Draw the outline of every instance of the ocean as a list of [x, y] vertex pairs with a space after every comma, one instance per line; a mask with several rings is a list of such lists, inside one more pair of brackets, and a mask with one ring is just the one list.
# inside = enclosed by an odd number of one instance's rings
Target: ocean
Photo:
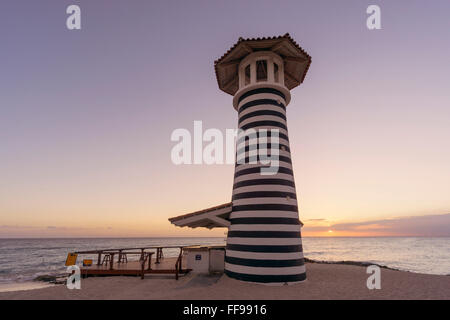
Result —
[[[450, 274], [450, 238], [415, 238], [411, 237], [375, 238], [323, 238], [303, 237], [303, 244], [305, 257], [315, 260], [326, 261], [345, 261], [368, 262], [401, 270], [419, 273], [445, 275]], [[224, 237], [216, 238], [127, 238], [81, 239], [0, 239], [0, 286], [5, 285], [10, 286], [15, 284], [19, 286], [30, 281], [41, 275], [55, 275], [63, 273], [65, 269], [64, 263], [68, 252], [99, 249], [132, 247], [188, 245], [222, 245], [226, 242]], [[163, 252], [165, 256], [177, 256], [179, 249], [168, 249]], [[84, 254], [82, 258], [90, 258]], [[96, 259], [95, 255], [90, 257]]]

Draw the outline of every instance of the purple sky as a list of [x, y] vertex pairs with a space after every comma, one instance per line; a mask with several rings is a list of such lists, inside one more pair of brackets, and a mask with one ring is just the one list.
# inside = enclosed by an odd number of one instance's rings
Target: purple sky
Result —
[[[195, 235], [192, 231], [172, 228], [167, 221], [168, 217], [230, 201], [233, 166], [174, 166], [170, 159], [172, 131], [177, 128], [192, 129], [194, 120], [202, 120], [206, 128], [236, 128], [237, 116], [231, 105], [231, 97], [218, 90], [212, 64], [241, 37], [282, 35], [287, 32], [312, 56], [312, 65], [304, 83], [292, 92], [292, 101], [288, 108], [290, 138], [302, 220], [325, 219], [332, 225], [413, 216], [450, 213], [450, 37], [449, 1], [162, 1], [11, 0], [0, 3], [0, 226], [44, 228], [105, 228], [101, 235]], [[82, 9], [82, 31], [66, 30], [66, 7], [77, 3]], [[379, 4], [382, 14], [382, 30], [370, 31], [366, 28], [366, 9], [369, 4]]]

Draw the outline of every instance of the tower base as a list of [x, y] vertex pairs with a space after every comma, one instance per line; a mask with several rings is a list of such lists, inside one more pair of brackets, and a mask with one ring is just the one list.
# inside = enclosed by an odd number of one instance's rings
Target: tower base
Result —
[[256, 275], [236, 273], [231, 271], [225, 270], [225, 274], [229, 277], [237, 280], [242, 281], [258, 284], [272, 286], [294, 285], [307, 281], [306, 273], [293, 275]]

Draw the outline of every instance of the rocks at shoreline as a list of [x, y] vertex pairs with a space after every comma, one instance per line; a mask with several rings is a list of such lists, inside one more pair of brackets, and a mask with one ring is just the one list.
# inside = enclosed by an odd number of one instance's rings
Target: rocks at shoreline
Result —
[[45, 282], [53, 284], [65, 284], [67, 280], [67, 275], [39, 275], [41, 276], [37, 276], [33, 281], [38, 281]]
[[371, 265], [375, 265], [381, 268], [398, 271], [403, 271], [408, 272], [410, 271], [401, 270], [374, 263], [368, 262], [348, 261], [328, 261], [314, 260], [304, 257], [304, 261], [308, 263], [328, 264], [334, 264], [353, 265], [357, 266], [366, 267]]

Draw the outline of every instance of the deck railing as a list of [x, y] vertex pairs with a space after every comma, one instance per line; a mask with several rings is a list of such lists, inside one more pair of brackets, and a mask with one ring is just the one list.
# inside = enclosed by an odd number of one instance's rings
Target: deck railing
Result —
[[[93, 254], [97, 255], [97, 266], [103, 265], [104, 263], [109, 264], [109, 270], [111, 274], [114, 270], [114, 264], [115, 257], [118, 256], [117, 263], [128, 263], [127, 255], [132, 254], [140, 255], [139, 261], [140, 263], [140, 270], [136, 270], [141, 276], [142, 279], [146, 273], [164, 273], [164, 271], [175, 274], [175, 278], [178, 280], [179, 274], [188, 270], [182, 270], [182, 263], [183, 249], [189, 247], [196, 246], [196, 245], [189, 246], [158, 246], [140, 247], [126, 248], [104, 249], [81, 251], [72, 252], [79, 255], [89, 254]], [[156, 258], [155, 263], [158, 265], [163, 257], [163, 249], [178, 249], [180, 250], [173, 269], [167, 270], [153, 270], [151, 266], [152, 260], [152, 256], [156, 253]], [[108, 270], [104, 270], [104, 274], [108, 274]], [[101, 260], [103, 255], [104, 261]], [[125, 259], [127, 262], [123, 262]]]

